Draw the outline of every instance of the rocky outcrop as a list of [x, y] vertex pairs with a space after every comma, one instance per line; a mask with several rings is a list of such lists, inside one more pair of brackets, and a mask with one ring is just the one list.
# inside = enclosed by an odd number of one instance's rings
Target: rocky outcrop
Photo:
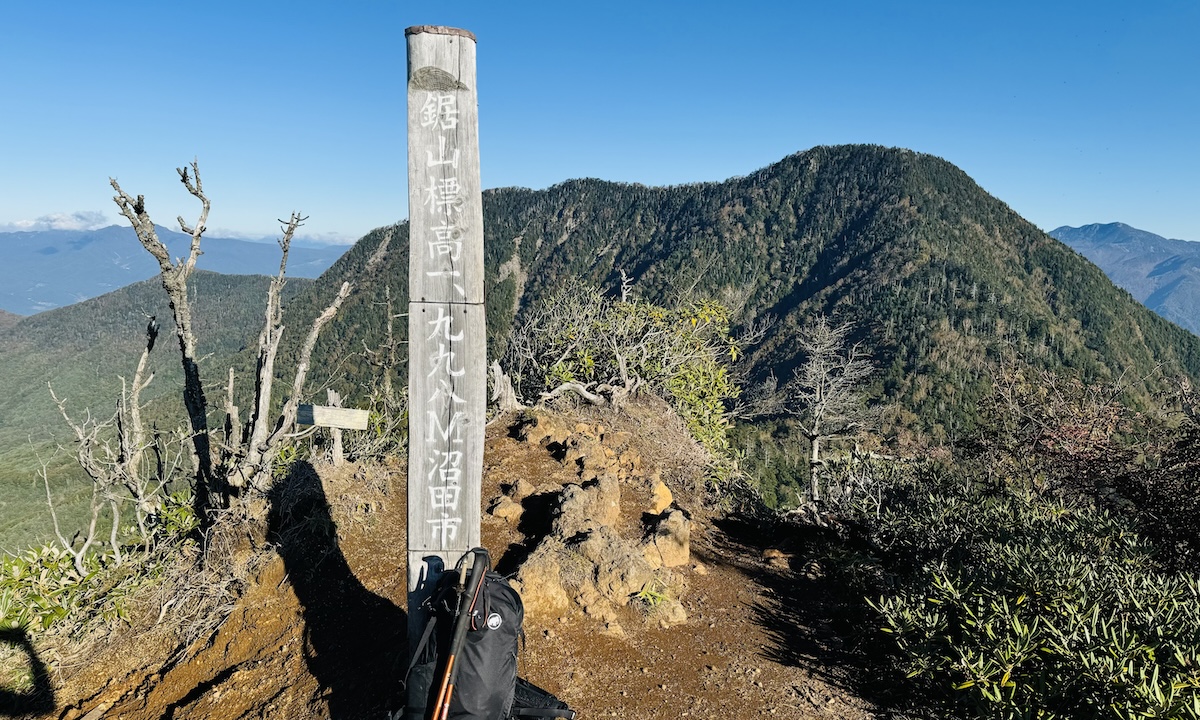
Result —
[[[676, 569], [689, 566], [691, 522], [685, 513], [674, 506], [674, 495], [658, 471], [632, 446], [633, 435], [596, 423], [576, 423], [569, 426], [548, 412], [526, 411], [513, 428], [513, 437], [542, 448], [571, 473], [572, 479], [555, 487], [537, 486], [524, 478], [503, 489], [504, 493], [488, 502], [490, 515], [515, 527], [541, 528], [542, 536], [525, 537], [531, 552], [521, 565], [515, 581], [529, 614], [560, 618], [574, 606], [603, 623], [606, 630], [615, 635], [624, 634], [618, 621], [625, 607], [638, 606], [647, 617], [666, 626], [686, 623], [687, 615], [677, 596], [686, 582]], [[550, 513], [547, 522], [537, 522], [529, 516], [533, 510]]]

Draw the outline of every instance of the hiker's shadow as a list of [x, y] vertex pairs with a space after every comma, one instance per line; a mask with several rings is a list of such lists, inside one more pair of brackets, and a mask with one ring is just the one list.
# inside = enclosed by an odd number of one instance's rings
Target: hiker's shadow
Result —
[[13, 646], [21, 649], [27, 658], [30, 675], [31, 687], [21, 690], [13, 690], [0, 685], [0, 716], [11, 717], [49, 713], [55, 709], [55, 697], [47, 669], [45, 665], [38, 656], [25, 630], [16, 628], [0, 630], [0, 644]]
[[355, 576], [338, 544], [337, 528], [319, 476], [308, 462], [295, 463], [287, 478], [277, 483], [271, 494], [270, 533], [285, 564], [289, 580], [303, 608], [305, 626], [303, 651], [310, 671], [318, 681], [329, 704], [330, 720], [355, 720], [366, 717], [384, 717], [384, 711], [400, 706], [398, 669], [402, 669], [406, 653], [406, 613], [390, 601], [369, 591]]

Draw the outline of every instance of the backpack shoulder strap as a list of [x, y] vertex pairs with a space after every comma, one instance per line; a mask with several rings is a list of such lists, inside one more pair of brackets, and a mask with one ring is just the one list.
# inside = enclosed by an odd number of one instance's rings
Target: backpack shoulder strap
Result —
[[576, 715], [575, 711], [564, 708], [513, 708], [509, 717], [560, 718], [564, 718], [567, 720], [573, 720]]
[[401, 690], [405, 689], [409, 678], [423, 651], [428, 645], [436, 624], [437, 618], [437, 614], [431, 613], [422, 634], [418, 644], [411, 653], [411, 658], [402, 680], [401, 685]]

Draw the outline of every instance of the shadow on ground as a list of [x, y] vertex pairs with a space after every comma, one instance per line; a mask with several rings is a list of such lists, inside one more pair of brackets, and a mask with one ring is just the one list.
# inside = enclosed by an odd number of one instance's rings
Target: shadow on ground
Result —
[[[730, 542], [742, 545], [738, 548], [728, 548], [727, 556], [745, 558], [740, 569], [769, 591], [769, 598], [749, 608], [756, 622], [765, 629], [773, 642], [762, 650], [765, 658], [778, 663], [804, 668], [808, 673], [874, 704], [885, 717], [910, 717], [921, 704], [908, 694], [904, 677], [897, 675], [889, 661], [887, 641], [872, 621], [864, 597], [842, 584], [827, 558], [847, 549], [847, 541], [828, 528], [805, 526], [732, 514], [716, 522]], [[763, 553], [769, 549], [782, 551], [774, 560], [765, 562]]]
[[355, 576], [338, 544], [337, 528], [319, 476], [310, 464], [298, 461], [285, 481], [277, 483], [271, 498], [269, 534], [284, 561], [288, 578], [302, 606], [305, 624], [303, 652], [309, 669], [320, 685], [329, 704], [330, 720], [355, 720], [368, 717], [384, 717], [385, 712], [402, 704], [398, 681], [406, 656], [406, 613], [390, 601], [369, 591]]
[[13, 717], [49, 713], [55, 709], [55, 697], [46, 666], [38, 656], [25, 630], [17, 628], [0, 630], [0, 643], [18, 648], [26, 655], [30, 674], [31, 687], [24, 690], [13, 690], [0, 686], [0, 716]]

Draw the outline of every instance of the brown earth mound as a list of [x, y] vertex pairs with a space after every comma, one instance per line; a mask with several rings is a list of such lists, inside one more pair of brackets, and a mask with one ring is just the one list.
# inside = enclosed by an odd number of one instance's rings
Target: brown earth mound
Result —
[[[519, 673], [568, 701], [581, 718], [731, 718], [765, 714], [786, 718], [872, 718], [870, 705], [844, 689], [846, 672], [833, 663], [839, 640], [819, 625], [810, 628], [793, 607], [799, 598], [821, 593], [819, 574], [793, 572], [793, 559], [766, 543], [759, 528], [719, 516], [701, 502], [704, 456], [664, 405], [638, 404], [624, 414], [564, 415], [542, 412], [504, 418], [489, 427], [485, 458], [483, 538], [502, 572], [513, 573], [528, 610]], [[177, 718], [382, 718], [399, 704], [397, 683], [405, 658], [405, 496], [403, 468], [385, 466], [317, 467], [301, 464], [270, 503], [270, 550], [244, 562], [252, 575], [222, 624], [199, 640], [183, 644], [172, 608], [155, 607], [139, 632], [115, 637], [82, 666], [56, 678], [54, 711], [27, 716], [73, 720]]]

